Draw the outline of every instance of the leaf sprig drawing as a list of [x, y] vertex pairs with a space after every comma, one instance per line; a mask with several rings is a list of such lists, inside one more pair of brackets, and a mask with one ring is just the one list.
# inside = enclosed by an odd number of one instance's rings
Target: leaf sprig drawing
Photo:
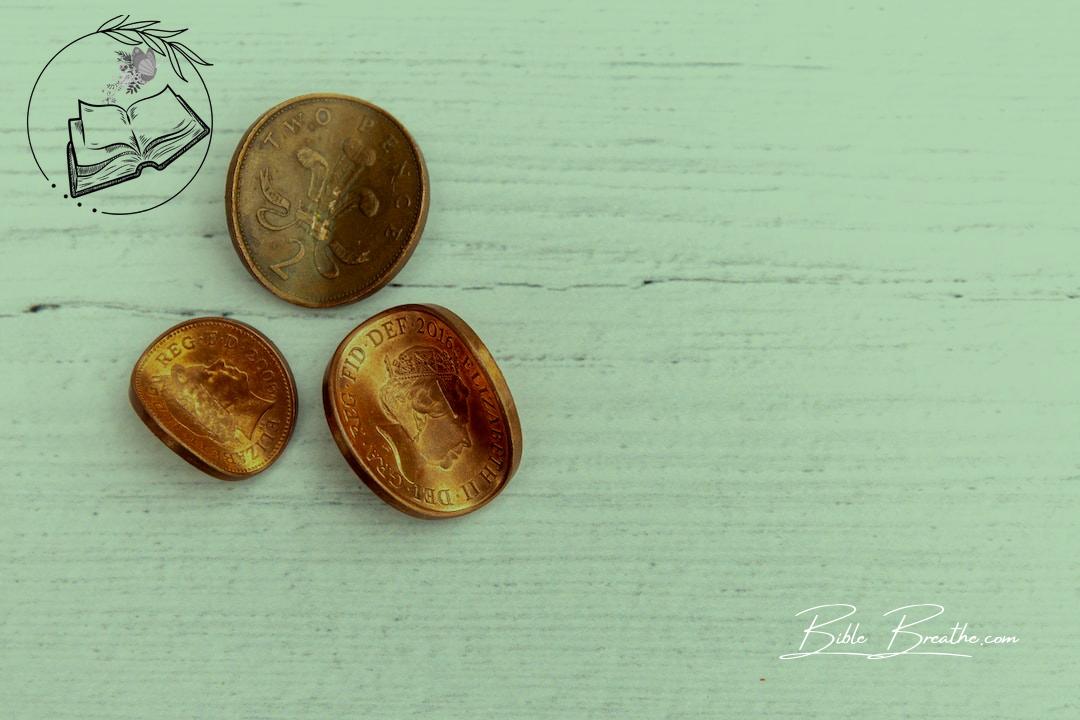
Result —
[[172, 30], [157, 27], [159, 20], [143, 21], [129, 21], [130, 15], [112, 17], [101, 25], [97, 31], [106, 35], [112, 39], [129, 46], [146, 45], [160, 55], [166, 56], [175, 74], [182, 80], [188, 81], [181, 70], [181, 58], [193, 67], [197, 65], [208, 66], [212, 65], [188, 47], [174, 38], [185, 32], [187, 28]]

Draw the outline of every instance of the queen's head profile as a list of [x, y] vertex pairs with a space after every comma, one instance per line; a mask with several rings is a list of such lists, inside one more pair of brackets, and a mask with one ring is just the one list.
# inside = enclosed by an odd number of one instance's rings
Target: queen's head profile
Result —
[[416, 477], [430, 467], [448, 470], [471, 444], [469, 434], [468, 388], [460, 379], [456, 363], [449, 353], [438, 348], [413, 345], [394, 356], [386, 358], [386, 380], [379, 390], [380, 405], [388, 422], [379, 425], [378, 429], [394, 451], [400, 471], [407, 476]]
[[170, 413], [177, 421], [197, 435], [209, 438], [225, 448], [236, 450], [250, 443], [259, 421], [275, 402], [256, 395], [250, 388], [247, 374], [219, 359], [208, 365], [174, 363], [168, 373], [156, 378], [157, 389]]

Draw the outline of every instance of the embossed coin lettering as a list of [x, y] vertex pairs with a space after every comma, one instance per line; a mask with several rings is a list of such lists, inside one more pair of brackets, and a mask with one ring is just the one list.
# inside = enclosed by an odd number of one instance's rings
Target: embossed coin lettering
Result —
[[327, 367], [323, 387], [324, 410], [335, 441], [353, 469], [378, 496], [401, 511], [427, 518], [451, 517], [471, 512], [493, 499], [510, 480], [520, 461], [522, 438], [516, 408], [505, 381], [492, 356], [469, 326], [447, 309], [433, 305], [406, 305], [386, 310], [362, 323], [342, 341]]
[[226, 203], [228, 225], [235, 249], [252, 275], [274, 294], [298, 305], [324, 307], [359, 300], [384, 286], [404, 265], [421, 237], [429, 202], [427, 171], [418, 147], [401, 124], [382, 109], [359, 99], [338, 95], [310, 95], [292, 99], [267, 111], [248, 129], [237, 148], [228, 172]]
[[296, 387], [287, 364], [273, 344], [253, 327], [225, 318], [200, 318], [182, 323], [166, 331], [145, 350], [132, 371], [129, 395], [134, 409], [151, 431], [180, 456], [208, 474], [224, 479], [242, 479], [262, 471], [279, 457], [292, 432], [296, 416]]

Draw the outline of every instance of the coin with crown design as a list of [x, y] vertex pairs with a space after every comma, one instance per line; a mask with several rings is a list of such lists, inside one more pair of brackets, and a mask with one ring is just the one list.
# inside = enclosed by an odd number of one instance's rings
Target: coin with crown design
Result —
[[292, 433], [297, 413], [297, 392], [291, 370], [280, 352], [268, 338], [249, 325], [220, 316], [191, 319], [172, 327], [153, 341], [138, 359], [131, 375], [129, 395], [133, 408], [150, 430], [168, 447], [200, 470], [220, 479], [235, 480], [250, 477], [269, 467], [282, 453]]
[[326, 368], [323, 385], [324, 409], [331, 433], [351, 468], [375, 494], [400, 511], [423, 518], [447, 518], [471, 512], [490, 502], [508, 483], [521, 461], [522, 433], [516, 407], [505, 380], [492, 355], [468, 324], [448, 309], [435, 305], [414, 304], [395, 307], [376, 314], [352, 330], [339, 345]]
[[352, 302], [372, 294], [391, 280], [408, 261], [423, 232], [429, 205], [429, 186], [426, 166], [419, 147], [402, 124], [385, 110], [359, 98], [329, 93], [299, 96], [269, 109], [253, 123], [240, 140], [228, 170], [225, 196], [227, 223], [234, 247], [251, 276], [281, 299], [306, 307], [327, 307]]

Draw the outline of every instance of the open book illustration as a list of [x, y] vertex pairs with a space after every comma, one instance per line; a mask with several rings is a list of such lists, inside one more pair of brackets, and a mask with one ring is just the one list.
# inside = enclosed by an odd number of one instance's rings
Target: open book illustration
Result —
[[209, 134], [209, 128], [188, 104], [168, 86], [156, 94], [132, 103], [126, 110], [116, 105], [96, 105], [79, 101], [79, 117], [69, 119], [68, 169], [71, 197], [77, 197], [137, 178], [146, 165], [162, 170]]

